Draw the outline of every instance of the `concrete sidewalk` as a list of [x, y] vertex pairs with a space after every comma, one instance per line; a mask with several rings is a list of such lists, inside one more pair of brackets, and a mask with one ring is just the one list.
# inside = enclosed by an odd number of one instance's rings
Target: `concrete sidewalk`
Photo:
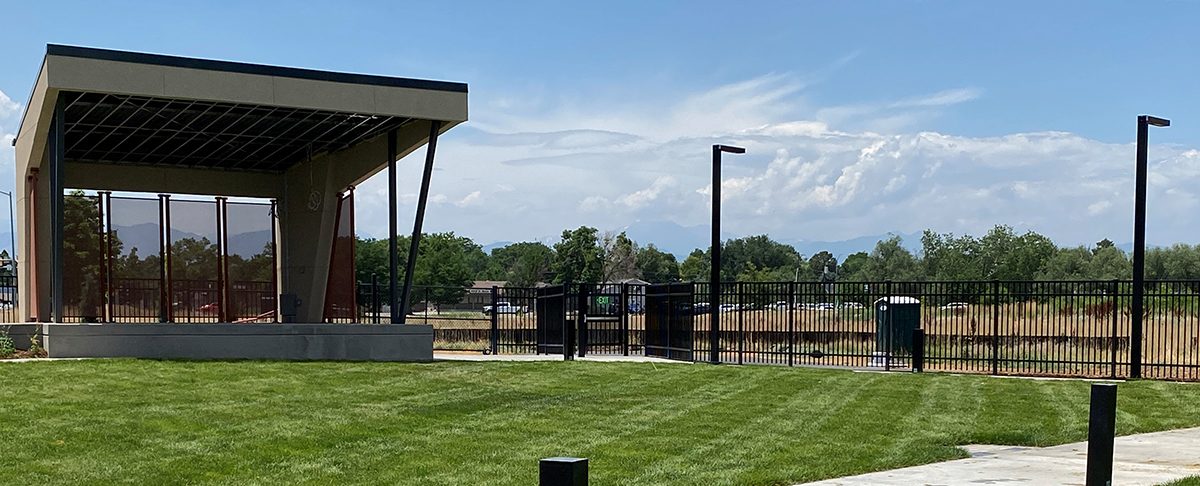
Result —
[[[973, 457], [964, 459], [809, 483], [808, 486], [919, 485], [1054, 485], [1085, 485], [1087, 442], [1080, 442], [1044, 448], [974, 445], [964, 447]], [[1114, 472], [1112, 484], [1124, 486], [1154, 486], [1193, 475], [1200, 475], [1200, 428], [1193, 428], [1118, 437], [1115, 443]]]

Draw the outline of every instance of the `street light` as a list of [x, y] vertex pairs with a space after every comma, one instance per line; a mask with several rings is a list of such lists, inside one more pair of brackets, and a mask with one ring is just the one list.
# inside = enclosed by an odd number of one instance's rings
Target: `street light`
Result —
[[1133, 274], [1133, 284], [1130, 359], [1130, 377], [1140, 379], [1142, 356], [1144, 272], [1146, 207], [1147, 191], [1147, 166], [1148, 126], [1165, 127], [1171, 126], [1169, 120], [1148, 115], [1138, 115], [1137, 120], [1137, 138], [1136, 157]]
[[719, 349], [720, 338], [719, 334], [720, 300], [720, 263], [721, 243], [720, 239], [721, 169], [721, 161], [722, 153], [741, 154], [745, 153], [745, 148], [718, 144], [712, 146], [712, 220], [711, 229], [709, 298], [710, 314], [710, 362], [716, 364], [720, 362]]

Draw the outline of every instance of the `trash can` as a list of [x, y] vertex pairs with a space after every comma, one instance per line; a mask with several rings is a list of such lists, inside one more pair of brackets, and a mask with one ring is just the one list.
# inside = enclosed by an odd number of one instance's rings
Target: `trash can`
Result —
[[[878, 299], [874, 303], [876, 320], [877, 352], [911, 352], [913, 331], [920, 327], [920, 301], [914, 297], [906, 296], [892, 296]], [[891, 322], [891, 332], [889, 332], [889, 317]]]

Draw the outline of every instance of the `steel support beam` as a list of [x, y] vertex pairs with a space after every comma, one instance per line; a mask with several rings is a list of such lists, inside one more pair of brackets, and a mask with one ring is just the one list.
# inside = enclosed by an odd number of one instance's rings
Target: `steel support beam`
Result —
[[61, 95], [56, 100], [50, 129], [49, 144], [50, 183], [51, 227], [51, 306], [52, 322], [64, 322], [64, 298], [63, 275], [64, 271], [63, 246], [65, 148], [64, 100]]
[[397, 235], [398, 231], [397, 220], [398, 205], [396, 164], [397, 138], [397, 133], [394, 129], [387, 132], [387, 157], [388, 167], [387, 171], [389, 208], [389, 291], [388, 295], [390, 323], [394, 324], [402, 322], [402, 314], [398, 317], [397, 312], [399, 307], [398, 288], [398, 270], [399, 264]]
[[712, 150], [712, 187], [711, 202], [712, 206], [711, 219], [710, 262], [709, 297], [710, 327], [710, 362], [714, 364], [720, 363], [720, 324], [720, 270], [721, 252], [720, 229], [721, 187], [721, 151], [719, 145], [713, 145]]
[[406, 316], [420, 240], [436, 150], [437, 140], [442, 122], [435, 120], [431, 120], [428, 142], [421, 186], [410, 247], [406, 261], [405, 281], [401, 297], [401, 311], [399, 323], [405, 323]]

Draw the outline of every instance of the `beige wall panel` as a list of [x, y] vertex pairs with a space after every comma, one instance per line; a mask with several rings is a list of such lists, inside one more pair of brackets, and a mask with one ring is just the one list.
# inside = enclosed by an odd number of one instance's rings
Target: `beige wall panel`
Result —
[[414, 118], [428, 119], [458, 122], [467, 121], [467, 93], [376, 86], [376, 112]]
[[144, 166], [67, 162], [64, 186], [68, 188], [121, 191], [252, 197], [277, 198], [282, 195], [282, 174]]
[[344, 112], [371, 113], [375, 111], [374, 90], [372, 86], [281, 77], [274, 77], [274, 103], [286, 106], [292, 106]]
[[162, 96], [164, 92], [164, 80], [162, 67], [140, 64], [61, 56], [48, 56], [46, 60], [48, 67], [48, 79], [50, 87], [74, 91], [89, 91], [148, 96]]
[[269, 105], [274, 105], [273, 86], [272, 78], [266, 76], [204, 70], [167, 67], [157, 67], [163, 72], [164, 86], [164, 95], [175, 98]]

